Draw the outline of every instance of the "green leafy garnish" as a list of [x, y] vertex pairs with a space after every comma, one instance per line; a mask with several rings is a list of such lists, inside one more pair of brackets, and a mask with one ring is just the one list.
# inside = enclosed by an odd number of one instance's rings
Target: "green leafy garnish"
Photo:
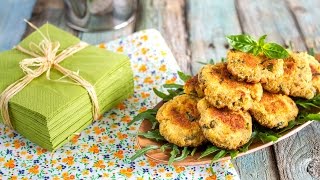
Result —
[[191, 78], [192, 76], [186, 74], [180, 71], [178, 71], [178, 74], [179, 78], [185, 82]]
[[315, 56], [315, 52], [314, 48], [312, 48], [308, 50], [308, 54], [312, 56]]
[[163, 87], [166, 88], [177, 88], [175, 89], [183, 88], [183, 85], [177, 84], [164, 84]]
[[215, 161], [223, 157], [227, 154], [227, 151], [225, 150], [220, 150], [214, 157], [211, 162], [210, 165], [210, 170], [212, 174], [216, 173], [213, 171], [213, 167], [212, 166]]
[[306, 110], [310, 110], [312, 108], [320, 108], [320, 95], [316, 95], [314, 98], [306, 100], [304, 99], [299, 99], [295, 101], [296, 104], [301, 107], [305, 109]]
[[171, 152], [170, 153], [171, 156], [170, 157], [168, 163], [170, 165], [173, 163], [176, 157], [180, 152], [178, 148], [178, 146], [174, 145], [173, 144], [173, 148]]
[[274, 43], [265, 43], [265, 38], [266, 40], [267, 35], [264, 35], [259, 38], [258, 42], [254, 40], [251, 36], [247, 35], [230, 35], [232, 36], [227, 36], [227, 39], [230, 45], [235, 49], [244, 52], [251, 53], [255, 55], [262, 53], [267, 57], [271, 59], [286, 58], [287, 58], [289, 54], [288, 53], [285, 48], [284, 48], [278, 44]]
[[238, 157], [236, 156], [240, 153], [239, 152], [238, 150], [233, 150], [229, 151], [229, 152], [231, 159], [234, 159], [236, 157]]
[[264, 143], [270, 142], [272, 141], [274, 142], [278, 140], [279, 136], [278, 134], [269, 132], [259, 132], [258, 135], [259, 139]]
[[186, 157], [187, 159], [187, 155], [188, 156], [190, 152], [187, 147], [184, 147], [182, 151], [180, 156], [174, 159], [176, 160], [173, 161], [181, 161], [185, 159]]
[[190, 154], [191, 156], [195, 156], [194, 155], [197, 149], [196, 147], [194, 148], [193, 149]]
[[162, 151], [163, 152], [167, 149], [172, 148], [172, 144], [171, 143], [167, 143], [163, 145], [160, 147], [161, 152]]
[[213, 153], [219, 150], [221, 150], [217, 147], [212, 145], [209, 145], [206, 150], [202, 153], [201, 154], [199, 158], [197, 159], [200, 159]]
[[288, 122], [288, 126], [282, 129], [280, 129], [282, 130], [278, 133], [281, 134], [291, 129], [296, 125], [297, 125], [297, 122], [294, 120]]
[[157, 109], [149, 109], [145, 111], [140, 113], [134, 117], [132, 121], [128, 123], [128, 126], [130, 126], [136, 122], [140, 121], [145, 119], [150, 121], [152, 124], [152, 129], [154, 129], [158, 123], [158, 122], [155, 117], [157, 112]]
[[154, 150], [159, 148], [160, 147], [153, 145], [149, 145], [151, 146], [148, 146], [144, 148], [137, 151], [136, 152], [130, 159], [132, 161], [133, 161], [139, 157], [143, 155], [147, 152], [151, 150]]
[[160, 133], [158, 129], [157, 130], [149, 131], [148, 131], [145, 133], [139, 133], [136, 135], [142, 136], [149, 139], [155, 139], [157, 141], [165, 141], [165, 139]]

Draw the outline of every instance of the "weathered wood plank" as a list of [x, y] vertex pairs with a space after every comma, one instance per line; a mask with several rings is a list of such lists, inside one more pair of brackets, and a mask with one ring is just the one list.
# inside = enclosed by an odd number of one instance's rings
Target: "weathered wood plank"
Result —
[[319, 9], [320, 5], [320, 1], [316, 0], [287, 0], [287, 2], [289, 6], [292, 13], [296, 19], [297, 23], [299, 26], [302, 33], [303, 33], [304, 39], [308, 48], [315, 48], [315, 50], [319, 52], [320, 50], [320, 23], [318, 19], [320, 16], [320, 11]]
[[276, 157], [280, 174], [280, 179], [302, 179], [304, 180], [315, 179], [313, 180], [320, 179], [320, 140], [320, 122], [314, 122], [300, 132], [284, 141], [279, 142], [275, 147]]
[[140, 0], [139, 5], [139, 10], [140, 14], [136, 26], [136, 30], [141, 30], [149, 28], [154, 28], [160, 31], [164, 37], [173, 53], [181, 69], [185, 72], [190, 73], [190, 59], [188, 55], [187, 34], [187, 30], [185, 24], [185, 4], [184, 0], [177, 0], [173, 1], [169, 0], [159, 0], [155, 1], [145, 0]]
[[[293, 41], [295, 51], [296, 50], [305, 50], [306, 47], [302, 37], [296, 25], [295, 20], [284, 1], [269, 0], [251, 1], [242, 0], [238, 5], [239, 14], [244, 31], [248, 33], [257, 36], [264, 34], [270, 34], [270, 39], [279, 43], [286, 44], [290, 41]], [[319, 159], [319, 152], [320, 146], [314, 138], [319, 136], [320, 129], [314, 127], [318, 124], [313, 123], [312, 125], [290, 138], [277, 143], [274, 147], [275, 151], [275, 155], [277, 162], [277, 166], [279, 170], [279, 175], [281, 179], [304, 179], [319, 178], [319, 171], [318, 167]]]
[[262, 0], [260, 1], [256, 0], [252, 1], [246, 0], [240, 1], [238, 0], [237, 7], [239, 12], [239, 16], [244, 32], [257, 37], [267, 34], [268, 35], [267, 40], [276, 42], [284, 45], [289, 46], [290, 40], [295, 50], [299, 50], [301, 51], [306, 49], [305, 45], [299, 32], [296, 26], [295, 21], [290, 12], [284, 1], [270, 0]]
[[[66, 19], [64, 16], [64, 5], [63, 1], [57, 0], [59, 1], [53, 0], [38, 0], [34, 7], [32, 15], [32, 18], [29, 20], [38, 27], [48, 22], [55, 25], [60, 28], [65, 30], [77, 36], [77, 32], [66, 25]], [[26, 36], [35, 30], [31, 29], [33, 28], [28, 27], [24, 35], [25, 36]]]
[[26, 27], [26, 25], [23, 19], [29, 19], [31, 16], [33, 7], [36, 1], [34, 0], [12, 0], [10, 1], [0, 1], [0, 51], [11, 49], [13, 46], [19, 43], [25, 31]]
[[198, 61], [205, 62], [212, 58], [215, 60], [220, 60], [221, 58], [226, 56], [226, 52], [228, 48], [228, 44], [225, 38], [226, 35], [235, 34], [241, 34], [241, 28], [237, 17], [237, 13], [235, 7], [234, 0], [224, 0], [222, 4], [221, 1], [215, 1], [205, 0], [200, 3], [196, 1], [191, 0], [187, 0], [187, 24], [189, 32], [189, 39], [191, 55], [192, 69], [192, 73], [196, 74], [202, 65], [198, 63]]
[[267, 148], [266, 150], [262, 150], [245, 156], [240, 157], [233, 161], [241, 179], [246, 180], [257, 179], [261, 180], [263, 179], [270, 180], [279, 179], [278, 171], [276, 161], [275, 161], [272, 148]]
[[[188, 24], [190, 36], [189, 38], [191, 53], [193, 74], [197, 72], [201, 66], [197, 61], [205, 61], [211, 58], [218, 60], [222, 57], [226, 57], [226, 52], [229, 47], [225, 38], [226, 35], [235, 34], [241, 34], [242, 30], [238, 19], [238, 15], [235, 7], [235, 1], [231, 0], [227, 0], [223, 3], [216, 1], [207, 1], [200, 3], [190, 0], [189, 0], [187, 5], [188, 13]], [[253, 154], [250, 154], [235, 160], [235, 164], [240, 175], [241, 179], [255, 179], [251, 177], [258, 177], [258, 179], [277, 179], [277, 170], [274, 164], [275, 160], [271, 147]], [[204, 11], [204, 9], [210, 9], [210, 11]]]

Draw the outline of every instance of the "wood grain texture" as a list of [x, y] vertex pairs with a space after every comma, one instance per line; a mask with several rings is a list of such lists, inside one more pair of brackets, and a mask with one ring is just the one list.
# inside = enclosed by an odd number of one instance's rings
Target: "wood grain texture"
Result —
[[289, 6], [292, 13], [296, 19], [298, 25], [304, 37], [304, 39], [308, 48], [315, 48], [315, 50], [319, 52], [320, 50], [320, 23], [319, 19], [320, 15], [320, 1], [316, 0], [286, 0], [288, 5]]
[[280, 174], [280, 179], [302, 179], [304, 180], [315, 179], [313, 180], [320, 179], [320, 140], [320, 122], [314, 122], [300, 132], [284, 141], [278, 143], [275, 148], [277, 163]]
[[19, 43], [24, 33], [26, 28], [26, 23], [22, 20], [25, 19], [29, 19], [31, 16], [33, 7], [36, 1], [34, 0], [13, 0], [9, 1], [0, 1], [0, 51], [11, 49], [13, 46]]
[[239, 13], [239, 17], [243, 28], [244, 33], [247, 33], [255, 37], [259, 37], [265, 34], [268, 34], [267, 41], [274, 41], [280, 44], [284, 45], [288, 47], [291, 40], [294, 50], [302, 51], [306, 49], [304, 42], [303, 44], [303, 39], [296, 26], [294, 18], [291, 13], [286, 4], [285, 1], [271, 0], [237, 0], [237, 8]]
[[[239, 16], [245, 33], [261, 36], [263, 34], [269, 34], [269, 40], [275, 41], [279, 43], [288, 45], [289, 40], [293, 42], [295, 50], [306, 50], [306, 46], [300, 33], [294, 18], [284, 1], [267, 0], [255, 1], [255, 3], [244, 0], [237, 2], [237, 7], [239, 11]], [[315, 123], [308, 127], [306, 129], [294, 136], [286, 140], [280, 142], [274, 146], [276, 160], [278, 172], [281, 179], [311, 179], [319, 176], [319, 170], [315, 170], [319, 167], [319, 162], [316, 157], [319, 155], [319, 144], [315, 143], [312, 139], [318, 136], [320, 129], [318, 128], [312, 128]], [[302, 143], [298, 143], [299, 139], [303, 139]], [[269, 177], [273, 177], [271, 173]], [[249, 172], [251, 171], [245, 170]]]
[[[50, 23], [73, 34], [73, 35], [77, 35], [77, 32], [66, 25], [66, 20], [64, 16], [64, 5], [63, 1], [59, 0], [38, 0], [34, 7], [32, 15], [32, 18], [29, 20], [38, 27], [39, 27], [45, 23], [49, 22]], [[28, 27], [24, 35], [25, 36], [29, 35], [30, 33], [34, 31], [32, 28]]]
[[222, 4], [221, 1], [217, 1], [205, 0], [200, 3], [197, 1], [191, 0], [187, 0], [187, 24], [189, 32], [189, 45], [191, 53], [192, 71], [193, 75], [197, 73], [202, 65], [197, 62], [206, 62], [212, 58], [217, 61], [226, 56], [226, 52], [229, 47], [225, 37], [226, 35], [237, 34], [241, 34], [241, 29], [240, 24], [237, 17], [237, 13], [235, 7], [234, 0], [224, 0]]
[[238, 172], [241, 179], [246, 180], [251, 180], [255, 179], [264, 180], [274, 180], [279, 179], [279, 176], [276, 161], [275, 161], [272, 148], [266, 148], [265, 150], [261, 150], [251, 154], [241, 157], [238, 158], [232, 161], [234, 164]]
[[190, 59], [188, 55], [187, 30], [185, 24], [185, 4], [184, 0], [174, 0], [176, 1], [168, 0], [156, 0], [152, 1], [148, 0], [140, 0], [139, 7], [139, 17], [136, 26], [136, 31], [150, 28], [154, 28], [160, 31], [174, 55], [181, 69], [186, 73], [190, 73]]

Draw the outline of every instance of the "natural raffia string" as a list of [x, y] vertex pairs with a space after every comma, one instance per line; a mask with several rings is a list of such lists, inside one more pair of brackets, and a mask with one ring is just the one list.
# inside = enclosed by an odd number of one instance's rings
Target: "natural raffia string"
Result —
[[[64, 77], [68, 77], [75, 82], [75, 84], [82, 86], [86, 89], [90, 97], [92, 104], [93, 119], [99, 119], [99, 106], [97, 96], [94, 88], [89, 82], [84, 79], [77, 73], [67, 69], [59, 65], [63, 60], [88, 46], [88, 44], [83, 42], [79, 42], [79, 43], [69, 47], [58, 54], [58, 51], [60, 46], [60, 42], [51, 42], [50, 38], [45, 36], [38, 28], [31, 23], [25, 20], [31, 27], [38, 31], [43, 38], [43, 40], [37, 45], [33, 43], [29, 43], [30, 49], [34, 49], [33, 51], [25, 49], [19, 45], [15, 48], [20, 51], [33, 57], [24, 59], [19, 63], [21, 68], [26, 75], [9, 86], [1, 93], [0, 98], [0, 109], [4, 124], [13, 129], [9, 114], [9, 100], [26, 86], [34, 79], [46, 72], [46, 78], [50, 81], [50, 72], [52, 68], [56, 69], [64, 75]], [[60, 79], [54, 81], [63, 82], [67, 82]]]

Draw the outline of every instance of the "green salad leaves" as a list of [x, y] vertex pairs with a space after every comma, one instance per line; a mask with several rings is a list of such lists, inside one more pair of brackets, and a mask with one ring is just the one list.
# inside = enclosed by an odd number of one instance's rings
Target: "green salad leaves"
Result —
[[275, 43], [266, 43], [265, 40], [267, 36], [268, 35], [264, 35], [260, 37], [258, 41], [255, 41], [251, 36], [247, 35], [232, 35], [226, 37], [230, 45], [235, 49], [244, 52], [251, 53], [255, 55], [262, 53], [267, 57], [271, 59], [274, 59], [287, 58], [289, 54], [288, 54], [287, 50], [280, 45]]

